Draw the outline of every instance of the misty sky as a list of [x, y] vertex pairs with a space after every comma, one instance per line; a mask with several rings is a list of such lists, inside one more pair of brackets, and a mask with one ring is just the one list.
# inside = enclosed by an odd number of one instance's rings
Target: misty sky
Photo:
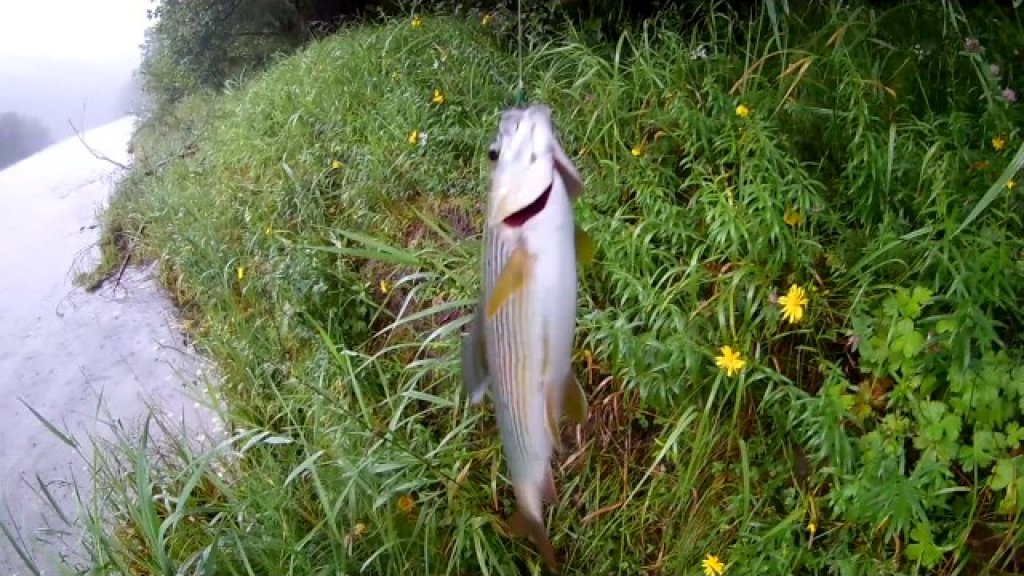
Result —
[[47, 125], [55, 140], [73, 134], [67, 122], [69, 117], [79, 126], [93, 127], [123, 116], [123, 98], [133, 69], [138, 66], [145, 29], [149, 26], [145, 11], [155, 6], [150, 0], [0, 0], [0, 112], [13, 111], [36, 117]]

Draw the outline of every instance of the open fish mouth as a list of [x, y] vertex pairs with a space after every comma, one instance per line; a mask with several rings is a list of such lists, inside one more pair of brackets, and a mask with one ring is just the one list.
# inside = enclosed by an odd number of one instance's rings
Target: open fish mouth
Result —
[[522, 226], [542, 211], [545, 207], [552, 190], [553, 181], [536, 199], [526, 206], [503, 219], [503, 223], [508, 226], [514, 228]]

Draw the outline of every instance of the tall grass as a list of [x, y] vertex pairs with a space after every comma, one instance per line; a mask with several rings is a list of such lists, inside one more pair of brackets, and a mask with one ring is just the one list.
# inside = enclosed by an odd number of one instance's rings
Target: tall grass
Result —
[[[531, 99], [552, 105], [561, 137], [586, 179], [577, 217], [599, 245], [596, 264], [584, 270], [576, 368], [593, 405], [587, 426], [565, 431], [570, 449], [556, 464], [560, 498], [549, 514], [550, 535], [570, 574], [697, 574], [706, 555], [718, 555], [730, 574], [837, 574], [998, 573], [1018, 571], [1024, 461], [1019, 454], [1022, 381], [1020, 303], [1024, 294], [1020, 189], [1011, 188], [1023, 156], [1020, 109], [1002, 97], [1019, 72], [1013, 52], [1024, 38], [1017, 11], [990, 6], [966, 15], [955, 3], [909, 2], [884, 11], [830, 3], [783, 3], [746, 21], [710, 5], [697, 26], [685, 28], [669, 13], [605, 44], [575, 30], [534, 38], [526, 64]], [[131, 521], [93, 524], [97, 573], [236, 574], [514, 574], [541, 569], [529, 543], [504, 535], [511, 502], [491, 412], [468, 407], [457, 383], [457, 338], [478, 290], [478, 237], [486, 178], [484, 149], [514, 88], [516, 64], [498, 32], [474, 19], [424, 16], [418, 28], [406, 21], [354, 28], [313, 46], [189, 115], [198, 135], [188, 153], [169, 157], [167, 126], [145, 126], [136, 139], [143, 156], [111, 215], [138, 251], [161, 261], [164, 279], [192, 320], [196, 340], [222, 370], [233, 430], [225, 443], [203, 454], [179, 454], [176, 467], [134, 450], [131, 469], [102, 477], [115, 515]], [[799, 323], [784, 321], [780, 300], [794, 284], [806, 289], [808, 304]], [[746, 364], [734, 377], [715, 366], [723, 345], [738, 351]], [[156, 505], [152, 476], [165, 475], [173, 506]], [[978, 37], [983, 50], [964, 49], [970, 37]]]

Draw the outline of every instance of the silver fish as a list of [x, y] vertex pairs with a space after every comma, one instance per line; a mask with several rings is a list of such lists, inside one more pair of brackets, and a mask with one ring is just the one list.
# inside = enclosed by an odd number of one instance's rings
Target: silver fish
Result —
[[543, 501], [554, 502], [557, 498], [550, 462], [554, 449], [560, 447], [558, 427], [563, 414], [577, 424], [587, 419], [587, 400], [571, 369], [577, 305], [576, 261], [588, 262], [594, 254], [589, 238], [575, 225], [572, 203], [583, 189], [580, 176], [560, 145], [547, 107], [536, 105], [504, 111], [500, 120], [498, 134], [489, 151], [492, 168], [483, 257], [483, 292], [462, 344], [462, 378], [471, 403], [477, 405], [488, 391], [493, 400], [509, 476], [517, 499], [517, 508], [509, 523], [513, 535], [527, 534], [534, 540], [551, 570], [558, 571], [558, 562], [544, 526]]

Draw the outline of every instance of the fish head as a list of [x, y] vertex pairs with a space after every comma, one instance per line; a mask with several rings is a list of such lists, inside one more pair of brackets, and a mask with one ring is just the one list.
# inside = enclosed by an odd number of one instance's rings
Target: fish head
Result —
[[582, 183], [578, 172], [563, 150], [554, 129], [550, 109], [545, 106], [533, 105], [526, 108], [515, 108], [504, 111], [501, 117], [497, 134], [487, 153], [491, 162], [491, 179], [489, 219], [493, 224], [502, 223], [514, 227], [520, 226], [543, 209], [549, 194], [563, 190], [574, 200], [582, 190]]

